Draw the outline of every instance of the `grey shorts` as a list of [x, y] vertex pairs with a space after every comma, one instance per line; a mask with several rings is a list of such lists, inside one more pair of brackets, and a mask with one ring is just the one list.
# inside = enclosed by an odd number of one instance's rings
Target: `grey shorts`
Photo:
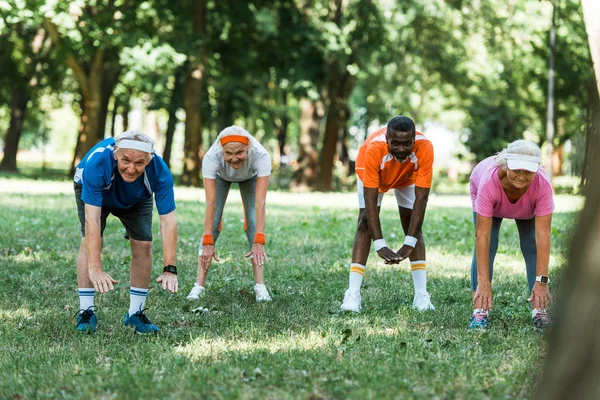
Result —
[[[110, 213], [119, 218], [126, 230], [126, 239], [132, 239], [140, 241], [152, 241], [152, 224], [153, 202], [151, 198], [147, 200], [142, 201], [127, 209], [120, 209], [103, 206], [101, 212], [101, 237], [106, 227], [106, 219]], [[75, 183], [74, 186], [75, 196], [82, 237], [85, 237], [85, 203], [81, 200], [82, 186]]]

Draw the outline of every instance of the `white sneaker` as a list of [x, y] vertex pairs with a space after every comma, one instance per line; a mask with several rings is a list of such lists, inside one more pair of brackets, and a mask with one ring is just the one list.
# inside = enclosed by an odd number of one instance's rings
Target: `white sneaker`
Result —
[[205, 288], [197, 283], [194, 283], [194, 285], [192, 289], [186, 299], [191, 301], [195, 301], [199, 300], [200, 297], [204, 295], [205, 289]]
[[341, 310], [344, 311], [359, 312], [361, 307], [361, 297], [360, 290], [355, 290], [347, 289], [345, 293], [343, 302], [341, 306]]
[[413, 308], [419, 311], [431, 310], [435, 310], [435, 308], [431, 302], [429, 293], [425, 291], [426, 292], [416, 292], [415, 295], [413, 302]]
[[257, 303], [258, 302], [267, 302], [272, 300], [272, 299], [265, 285], [263, 284], [255, 284], [254, 287], [255, 294]]

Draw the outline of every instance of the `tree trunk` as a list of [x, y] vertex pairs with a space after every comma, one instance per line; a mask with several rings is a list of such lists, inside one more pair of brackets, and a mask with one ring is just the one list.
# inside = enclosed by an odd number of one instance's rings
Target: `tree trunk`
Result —
[[[598, 322], [600, 318], [600, 290], [600, 259], [597, 254], [600, 244], [600, 178], [594, 170], [589, 170], [588, 181], [584, 191], [586, 198], [584, 209], [579, 217], [579, 223], [572, 239], [568, 263], [565, 268], [559, 295], [554, 326], [549, 338], [549, 348], [542, 377], [535, 398], [547, 400], [569, 398], [586, 399], [600, 398], [600, 381], [597, 377], [600, 371], [600, 354]], [[587, 158], [592, 162], [600, 157], [600, 137], [598, 129], [600, 125], [600, 111], [598, 93], [600, 93], [600, 28], [597, 23], [600, 18], [600, 3], [594, 0], [582, 0], [584, 15], [596, 76], [596, 97], [592, 99], [597, 106], [593, 112], [596, 131], [590, 137], [592, 151]]]
[[165, 148], [163, 154], [163, 159], [170, 168], [170, 161], [174, 136], [178, 120], [177, 115], [177, 110], [181, 107], [182, 85], [182, 80], [187, 70], [187, 63], [183, 63], [185, 64], [177, 69], [174, 74], [174, 86], [171, 94], [171, 98], [168, 109], [169, 118], [168, 119], [167, 128], [165, 132]]
[[[203, 95], [202, 87], [204, 75], [204, 49], [202, 45], [199, 56], [188, 55], [190, 59], [191, 70], [187, 76], [184, 97], [184, 108], [186, 113], [186, 117], [182, 180], [182, 184], [188, 186], [200, 186], [201, 155], [200, 155], [202, 144], [202, 122], [201, 115], [202, 93]], [[193, 27], [194, 32], [198, 37], [203, 36], [205, 29], [205, 0], [195, 0], [194, 4]]]
[[594, 141], [593, 139], [596, 135], [600, 135], [600, 94], [598, 91], [595, 80], [591, 80], [588, 85], [588, 104], [586, 112], [585, 139], [584, 146], [585, 144], [584, 157], [580, 185], [582, 187], [586, 185], [590, 176], [590, 172], [593, 171], [592, 165], [593, 161], [592, 157]]
[[288, 116], [287, 106], [288, 102], [288, 94], [286, 90], [282, 90], [282, 99], [283, 113], [279, 121], [275, 123], [276, 130], [278, 143], [280, 160], [279, 159], [280, 167], [284, 164], [281, 161], [281, 157], [283, 157], [286, 153], [285, 149], [286, 145], [288, 125], [289, 121]]
[[29, 100], [29, 91], [21, 86], [16, 86], [12, 93], [11, 108], [11, 115], [8, 129], [6, 133], [5, 140], [4, 155], [1, 163], [0, 164], [0, 170], [11, 172], [18, 172], [17, 165], [17, 157], [19, 141], [22, 133], [23, 125]]
[[112, 107], [111, 118], [110, 129], [111, 137], [115, 137], [116, 115], [117, 117], [119, 105], [119, 100], [118, 96], [114, 96], [113, 109]]
[[554, 66], [556, 42], [556, 31], [555, 27], [556, 11], [556, 0], [552, 0], [552, 20], [550, 34], [550, 46], [549, 67], [548, 90], [547, 110], [546, 129], [547, 153], [547, 164], [546, 172], [551, 183], [552, 183], [554, 174], [553, 159], [553, 142], [555, 133], [554, 116], [554, 81], [555, 73]]
[[[232, 125], [234, 120], [233, 114], [234, 112], [233, 97], [230, 88], [222, 91], [218, 97], [218, 101], [217, 108], [218, 106], [217, 132], [216, 134], [220, 133], [222, 130]], [[253, 133], [251, 127], [247, 125], [247, 128], [252, 135]], [[212, 137], [210, 142], [213, 142]]]
[[117, 84], [121, 69], [117, 66], [113, 66], [105, 69], [103, 73], [103, 82], [101, 90], [100, 117], [99, 115], [96, 142], [100, 141], [104, 139], [106, 131], [106, 122], [108, 114], [108, 105], [116, 84]]
[[314, 186], [316, 182], [318, 161], [317, 145], [319, 138], [320, 124], [323, 117], [323, 108], [320, 101], [313, 101], [306, 99], [300, 99], [300, 120], [299, 147], [297, 163], [297, 167], [294, 173], [293, 182], [296, 188], [305, 190]]
[[595, 90], [589, 87], [588, 94], [588, 117], [592, 122], [587, 124], [586, 135], [586, 150], [582, 178], [582, 183], [591, 176], [590, 172], [594, 172], [590, 169], [594, 159], [591, 156], [595, 142], [594, 140], [589, 140], [593, 134], [600, 134], [599, 116], [600, 110], [598, 96], [600, 92], [600, 24], [596, 21], [600, 21], [600, 3], [596, 0], [582, 0], [583, 15], [587, 33], [591, 56], [595, 73]]
[[563, 175], [564, 153], [564, 145], [562, 143], [555, 147], [552, 155], [553, 159], [552, 165], [553, 171], [552, 173], [554, 177]]
[[[585, 207], [579, 218], [576, 232], [572, 239], [569, 260], [565, 268], [558, 298], [554, 327], [550, 334], [548, 354], [542, 378], [537, 391], [536, 398], [546, 400], [571, 398], [576, 399], [600, 399], [600, 381], [598, 377], [600, 370], [600, 354], [598, 321], [600, 321], [600, 290], [600, 259], [597, 254], [600, 246], [600, 175], [591, 173], [584, 191], [586, 198]], [[592, 159], [600, 158], [599, 136], [595, 134]]]
[[583, 15], [589, 42], [591, 56], [595, 73], [597, 91], [600, 93], [600, 24], [597, 22], [600, 21], [600, 3], [596, 0], [582, 0]]
[[330, 191], [332, 188], [334, 163], [335, 159], [337, 145], [349, 117], [348, 112], [347, 102], [355, 82], [355, 78], [346, 71], [340, 73], [337, 64], [330, 66], [330, 82], [328, 86], [329, 105], [327, 113], [323, 145], [321, 149], [318, 174], [318, 180], [316, 186], [316, 190], [323, 191]]
[[82, 113], [80, 119], [81, 129], [78, 136], [78, 141], [71, 166], [71, 174], [73, 174], [77, 165], [89, 150], [98, 142], [101, 116], [105, 115], [102, 110], [103, 101], [102, 96], [102, 89], [104, 73], [104, 50], [99, 49], [94, 56], [94, 60], [89, 74], [86, 78], [87, 86], [79, 88], [82, 94]]
[[130, 97], [128, 96], [124, 103], [122, 105], [121, 115], [123, 123], [123, 130], [124, 132], [128, 130], [129, 130], [129, 114], [131, 110], [131, 108]]

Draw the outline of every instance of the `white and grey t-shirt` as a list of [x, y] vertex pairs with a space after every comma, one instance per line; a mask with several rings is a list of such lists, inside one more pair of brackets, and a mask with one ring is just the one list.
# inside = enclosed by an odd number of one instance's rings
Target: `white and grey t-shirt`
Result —
[[224, 180], [231, 182], [242, 182], [257, 176], [259, 177], [270, 176], [271, 172], [271, 159], [269, 154], [263, 146], [254, 138], [250, 138], [250, 143], [248, 151], [248, 157], [240, 169], [235, 169], [228, 165], [224, 160], [223, 149], [218, 140], [215, 141], [203, 158], [202, 169], [203, 178], [216, 179], [217, 175]]

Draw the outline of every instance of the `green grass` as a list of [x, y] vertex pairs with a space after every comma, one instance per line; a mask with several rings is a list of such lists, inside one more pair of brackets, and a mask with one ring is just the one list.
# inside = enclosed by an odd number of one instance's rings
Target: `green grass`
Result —
[[[75, 333], [73, 315], [78, 311], [75, 259], [80, 237], [74, 199], [68, 182], [49, 182], [0, 178], [0, 262], [3, 280], [0, 295], [0, 398], [224, 398], [294, 399], [349, 398], [530, 398], [545, 355], [546, 339], [531, 328], [526, 279], [515, 224], [505, 220], [495, 269], [493, 327], [485, 333], [466, 330], [471, 309], [469, 275], [473, 241], [471, 214], [466, 198], [433, 197], [426, 216], [425, 230], [428, 246], [429, 289], [437, 311], [420, 313], [411, 309], [413, 289], [408, 261], [394, 267], [383, 264], [373, 252], [368, 264], [363, 292], [364, 311], [357, 315], [340, 315], [336, 313], [347, 285], [350, 253], [357, 213], [355, 195], [269, 193], [267, 284], [275, 300], [268, 305], [253, 302], [251, 267], [243, 258], [246, 248], [239, 194], [233, 190], [225, 212], [224, 229], [217, 247], [223, 262], [213, 264], [207, 286], [209, 293], [198, 305], [184, 300], [195, 278], [197, 251], [203, 220], [202, 190], [177, 188], [179, 229], [178, 263], [181, 291], [172, 296], [152, 284], [147, 304], [149, 317], [162, 328], [159, 335], [142, 338], [121, 326], [129, 301], [129, 249], [118, 219], [108, 218], [102, 264], [119, 283], [113, 293], [97, 295], [99, 330], [94, 336]], [[551, 272], [554, 278], [565, 261], [565, 245], [581, 198], [563, 197], [554, 218]], [[383, 200], [382, 221], [387, 243], [400, 243], [402, 239], [392, 196]], [[153, 281], [160, 274], [162, 263], [158, 223], [155, 227]], [[209, 312], [192, 312], [199, 305], [208, 308]], [[553, 279], [552, 290], [556, 290], [560, 280]]]

